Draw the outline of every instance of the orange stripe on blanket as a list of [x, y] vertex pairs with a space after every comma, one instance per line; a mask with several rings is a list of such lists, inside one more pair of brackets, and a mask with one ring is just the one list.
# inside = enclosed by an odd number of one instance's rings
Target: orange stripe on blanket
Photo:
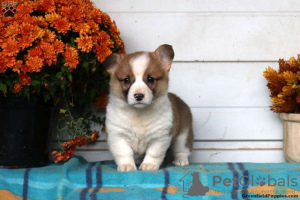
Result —
[[[175, 194], [177, 191], [177, 187], [175, 186], [170, 186], [168, 187], [166, 192], [171, 194]], [[159, 187], [161, 188], [154, 188], [154, 189], [159, 191], [163, 191], [164, 187]]]
[[[177, 193], [177, 187], [175, 186], [170, 186], [168, 187], [166, 192], [170, 194], [174, 194]], [[222, 192], [213, 190], [210, 189], [207, 193], [211, 195], [218, 196], [223, 194]], [[159, 191], [163, 191], [164, 187], [159, 187], [161, 188], [154, 188], [154, 189]]]
[[258, 168], [259, 171], [268, 172], [274, 172], [272, 170], [265, 168]]
[[300, 191], [298, 190], [293, 189], [291, 188], [287, 188], [286, 191], [286, 195], [296, 195], [300, 196]]
[[[248, 188], [248, 192], [250, 193], [262, 195], [270, 194], [271, 195], [279, 194], [286, 195], [296, 195], [300, 196], [300, 191], [298, 190], [293, 189], [288, 187], [282, 186], [275, 186], [277, 187], [271, 186], [266, 185], [264, 186], [258, 186], [250, 188]], [[240, 193], [243, 190], [239, 190]]]
[[216, 196], [223, 195], [223, 192], [212, 190], [211, 189], [206, 193], [209, 194]]
[[[265, 185], [263, 186], [258, 186], [250, 188], [248, 188], [248, 193], [263, 195], [264, 195], [268, 194], [273, 195], [275, 194], [274, 189], [276, 187], [272, 186]], [[243, 190], [239, 190], [239, 192], [241, 191]]]
[[23, 198], [23, 197], [16, 195], [7, 190], [0, 190], [0, 199], [3, 200], [13, 200], [11, 199], [16, 200], [22, 200]]
[[[109, 192], [124, 192], [125, 190], [126, 189], [118, 188], [101, 188], [96, 191], [98, 192], [104, 193]], [[91, 188], [87, 191], [90, 192], [94, 192], [94, 188]], [[81, 189], [77, 189], [76, 191], [81, 191], [85, 188], [79, 188]]]

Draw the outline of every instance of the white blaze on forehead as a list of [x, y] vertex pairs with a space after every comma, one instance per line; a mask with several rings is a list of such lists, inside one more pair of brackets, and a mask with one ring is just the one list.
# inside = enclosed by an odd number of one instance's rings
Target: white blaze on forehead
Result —
[[[129, 104], [134, 105], [137, 103], [142, 103], [138, 106], [150, 104], [152, 102], [153, 96], [151, 89], [147, 86], [143, 79], [144, 74], [149, 64], [150, 60], [149, 54], [148, 53], [144, 53], [142, 54], [141, 54], [137, 57], [130, 59], [130, 63], [134, 77], [135, 77], [135, 81], [130, 88], [128, 93], [127, 100]], [[136, 100], [134, 97], [135, 94], [143, 94], [144, 96], [143, 100], [138, 102]]]
[[131, 68], [132, 66], [132, 71], [136, 79], [142, 78], [147, 68], [150, 61], [150, 58], [148, 54], [147, 53], [143, 53], [137, 57], [130, 60]]

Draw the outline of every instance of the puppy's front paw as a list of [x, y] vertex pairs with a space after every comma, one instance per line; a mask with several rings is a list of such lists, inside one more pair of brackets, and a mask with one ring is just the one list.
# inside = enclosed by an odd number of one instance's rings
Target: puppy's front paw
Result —
[[159, 169], [159, 166], [149, 163], [143, 163], [139, 168], [140, 170], [147, 171], [155, 171]]
[[121, 172], [136, 171], [137, 170], [136, 166], [131, 164], [121, 164], [123, 165], [119, 165], [117, 169], [120, 173]]
[[188, 166], [189, 164], [189, 163], [188, 159], [181, 159], [173, 161], [173, 164], [176, 166]]

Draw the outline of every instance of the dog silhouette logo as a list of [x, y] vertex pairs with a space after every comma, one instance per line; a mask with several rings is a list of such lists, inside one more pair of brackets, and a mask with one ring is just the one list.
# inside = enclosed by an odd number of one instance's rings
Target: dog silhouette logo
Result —
[[[204, 187], [201, 181], [200, 182], [199, 172], [195, 172], [195, 170], [192, 174], [191, 172], [188, 173], [178, 181], [183, 181], [183, 191], [188, 193], [183, 195], [184, 198], [189, 198], [186, 196], [205, 196], [208, 191], [209, 191], [209, 187], [205, 186]], [[186, 176], [190, 174], [192, 176]]]

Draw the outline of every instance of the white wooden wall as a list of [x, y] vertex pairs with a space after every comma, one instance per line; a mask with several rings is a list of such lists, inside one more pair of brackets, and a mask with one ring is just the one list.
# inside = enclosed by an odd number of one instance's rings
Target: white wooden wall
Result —
[[[278, 115], [269, 110], [270, 103], [269, 92], [266, 86], [267, 83], [262, 75], [265, 68], [269, 66], [278, 67], [277, 62], [279, 58], [287, 59], [300, 53], [300, 15], [299, 11], [300, 1], [293, 0], [155, 0], [94, 0], [96, 6], [109, 14], [116, 22], [125, 43], [127, 53], [141, 50], [152, 51], [162, 44], [171, 44], [175, 51], [175, 60], [170, 75], [170, 91], [177, 94], [188, 103], [193, 112], [195, 136], [194, 149], [191, 160], [195, 162], [284, 162], [282, 151], [282, 124]], [[80, 149], [76, 154], [83, 155], [89, 160], [97, 160], [112, 159], [111, 154], [107, 150], [104, 134], [97, 143]], [[54, 142], [54, 148], [58, 145]]]

